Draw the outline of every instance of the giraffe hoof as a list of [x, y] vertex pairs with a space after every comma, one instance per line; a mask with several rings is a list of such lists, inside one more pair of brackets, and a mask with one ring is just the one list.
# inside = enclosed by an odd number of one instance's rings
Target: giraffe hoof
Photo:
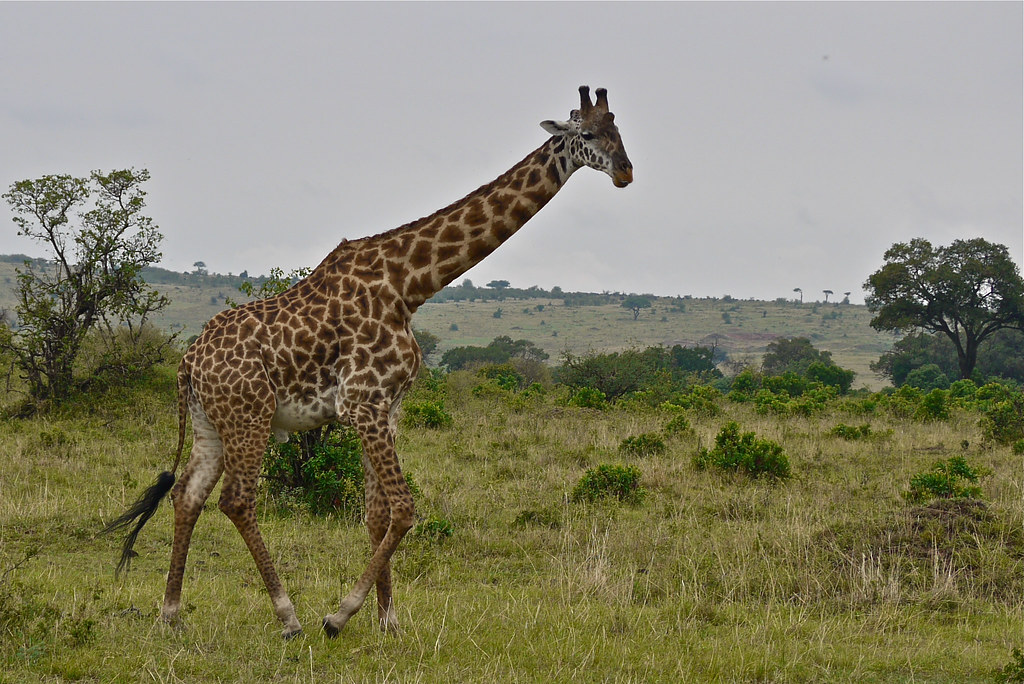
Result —
[[297, 629], [286, 629], [282, 632], [282, 636], [284, 640], [288, 641], [299, 637], [304, 633], [301, 627]]
[[340, 633], [341, 629], [337, 627], [332, 624], [329, 617], [328, 617], [323, 620], [323, 628], [325, 633], [328, 638], [336, 638]]

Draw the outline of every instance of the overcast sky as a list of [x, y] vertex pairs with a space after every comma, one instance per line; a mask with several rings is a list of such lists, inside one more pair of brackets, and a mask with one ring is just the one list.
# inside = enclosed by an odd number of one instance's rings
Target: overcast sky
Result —
[[[1007, 246], [1020, 265], [1024, 248], [1023, 3], [917, 3], [589, 4], [7, 3], [0, 3], [0, 187], [40, 175], [132, 167], [149, 169], [148, 212], [165, 235], [163, 267], [189, 271], [197, 259], [221, 274], [316, 265], [340, 240], [381, 232], [441, 208], [496, 177], [544, 141], [540, 120], [567, 118], [581, 84], [605, 88], [634, 168], [635, 184], [618, 190], [605, 175], [583, 168], [543, 211], [496, 253], [466, 274], [478, 284], [505, 278], [514, 286], [770, 299], [792, 296], [796, 286], [812, 301], [826, 288], [863, 301], [862, 285], [892, 243], [920, 237], [942, 244], [978, 236]], [[44, 253], [17, 234], [8, 207], [0, 204], [0, 253]]]

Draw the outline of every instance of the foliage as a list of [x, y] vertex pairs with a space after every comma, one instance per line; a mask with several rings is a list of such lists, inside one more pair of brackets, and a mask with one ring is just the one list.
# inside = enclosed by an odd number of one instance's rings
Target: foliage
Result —
[[690, 410], [696, 414], [707, 417], [714, 417], [721, 413], [719, 402], [722, 396], [720, 391], [710, 385], [694, 385], [684, 392], [676, 395], [668, 402], [669, 406]]
[[403, 410], [402, 421], [403, 425], [411, 427], [420, 427], [434, 429], [442, 429], [451, 427], [454, 421], [452, 416], [445, 408], [443, 401], [439, 400], [427, 400], [416, 402], [412, 401], [403, 403]]
[[466, 346], [453, 348], [445, 352], [441, 357], [440, 365], [447, 367], [450, 371], [467, 369], [479, 364], [501, 364], [509, 362], [513, 358], [541, 361], [545, 360], [550, 356], [531, 341], [523, 339], [513, 341], [510, 336], [497, 336], [485, 347]]
[[641, 434], [626, 438], [619, 444], [619, 451], [624, 454], [639, 456], [645, 456], [664, 453], [667, 447], [662, 437], [656, 433], [641, 433]]
[[570, 498], [574, 502], [593, 502], [604, 499], [613, 498], [623, 503], [634, 505], [639, 505], [646, 496], [646, 490], [640, 485], [641, 473], [639, 469], [633, 466], [620, 466], [604, 464], [594, 468], [588, 469], [572, 491]]
[[693, 462], [697, 468], [703, 470], [712, 465], [722, 469], [742, 472], [754, 478], [765, 476], [776, 478], [787, 478], [791, 475], [789, 462], [780, 445], [772, 441], [759, 438], [752, 432], [741, 433], [738, 423], [731, 421], [722, 427], [715, 439], [715, 445], [712, 449], [700, 448]]
[[815, 349], [810, 340], [805, 337], [794, 337], [792, 338], [780, 338], [769, 343], [762, 360], [762, 373], [767, 376], [780, 375], [788, 371], [800, 376], [806, 375], [809, 366], [814, 362], [820, 362], [826, 364], [832, 364], [830, 352]]
[[842, 368], [831, 362], [814, 361], [810, 363], [805, 374], [808, 380], [812, 383], [817, 382], [823, 385], [836, 388], [842, 394], [848, 392], [855, 376], [854, 371]]
[[[913, 332], [898, 340], [889, 351], [885, 352], [870, 366], [872, 370], [888, 378], [896, 388], [909, 381], [910, 374], [917, 370], [926, 371], [926, 378], [931, 376], [940, 377], [929, 367], [934, 366], [947, 378], [958, 378], [960, 374], [956, 349], [948, 336], [941, 333]], [[985, 378], [1005, 378], [1024, 384], [1024, 331], [1012, 329], [1001, 329], [979, 344], [977, 361], [972, 377], [983, 383]], [[928, 380], [918, 377], [912, 380], [924, 389], [945, 388], [938, 385], [927, 386]]]
[[17, 331], [0, 336], [0, 347], [14, 356], [35, 401], [60, 400], [69, 396], [75, 386], [74, 366], [87, 336], [94, 330], [103, 330], [110, 358], [124, 357], [126, 348], [134, 349], [134, 362], [148, 368], [160, 360], [169, 340], [153, 349], [142, 341], [148, 318], [168, 305], [168, 299], [148, 287], [141, 277], [142, 269], [160, 259], [159, 244], [163, 237], [151, 219], [143, 215], [146, 194], [140, 186], [150, 178], [147, 170], [126, 169], [76, 178], [66, 175], [50, 175], [14, 183], [4, 197], [13, 209], [19, 234], [41, 243], [50, 251], [50, 259], [42, 264], [27, 260], [17, 276]]
[[607, 409], [608, 405], [605, 395], [601, 390], [590, 387], [582, 387], [573, 391], [570, 396], [568, 401], [568, 405], [582, 408], [591, 408], [601, 410]]
[[486, 366], [480, 369], [477, 374], [482, 377], [492, 380], [503, 389], [511, 391], [516, 391], [523, 388], [526, 383], [526, 379], [511, 363], [505, 363], [501, 364], [495, 364]]
[[939, 389], [933, 389], [922, 397], [920, 402], [914, 414], [915, 418], [928, 422], [933, 421], [941, 421], [948, 420], [950, 416], [950, 410], [948, 398], [949, 394], [947, 390]]
[[935, 248], [926, 239], [916, 238], [907, 243], [895, 243], [884, 255], [886, 264], [868, 278], [864, 287], [870, 292], [865, 302], [875, 315], [870, 324], [878, 330], [919, 329], [946, 335], [956, 349], [960, 379], [970, 378], [976, 365], [979, 345], [1002, 328], [1024, 329], [1024, 282], [1006, 247], [979, 238], [954, 241], [950, 246]]
[[872, 432], [870, 424], [862, 424], [858, 426], [851, 426], [841, 423], [835, 426], [830, 430], [829, 434], [849, 441], [865, 439], [871, 436]]
[[904, 493], [904, 498], [913, 503], [921, 503], [933, 498], [977, 498], [981, 496], [981, 488], [975, 485], [984, 473], [981, 469], [971, 466], [963, 456], [955, 456], [943, 461], [937, 461], [930, 471], [920, 473], [912, 477], [909, 490]]
[[[312, 272], [312, 268], [304, 267], [295, 269], [286, 275], [281, 267], [272, 267], [268, 277], [252, 281], [247, 280], [238, 285], [238, 290], [248, 297], [255, 299], [262, 299], [279, 295], [283, 293]], [[229, 298], [225, 301], [232, 308], [238, 307], [240, 303]]]
[[1024, 392], [1014, 392], [1001, 401], [992, 402], [984, 411], [981, 425], [985, 439], [1001, 444], [1012, 444], [1024, 439]]
[[632, 310], [634, 320], [637, 320], [642, 309], [649, 308], [653, 305], [648, 297], [632, 295], [625, 298], [619, 306]]
[[455, 531], [454, 525], [446, 519], [431, 516], [417, 524], [414, 528], [413, 533], [415, 536], [436, 541], [441, 541], [452, 537]]
[[603, 354], [592, 353], [580, 356], [567, 352], [563, 356], [563, 361], [556, 371], [557, 381], [573, 389], [588, 387], [600, 390], [611, 402], [633, 393], [644, 391], [651, 392], [650, 403], [656, 405], [668, 399], [671, 394], [684, 390], [693, 381], [700, 378], [720, 377], [721, 373], [715, 369], [712, 359], [713, 350], [707, 347], [685, 348], [680, 345], [670, 347], [654, 346], [643, 349], [633, 349]]
[[905, 384], [912, 386], [925, 391], [936, 389], [948, 389], [950, 382], [948, 376], [935, 364], [927, 364], [911, 371], [906, 377]]
[[995, 681], [1001, 683], [1024, 683], [1024, 649], [1018, 648], [1014, 648], [1011, 652], [1011, 660], [1002, 668], [996, 674]]
[[426, 358], [436, 350], [440, 342], [440, 338], [426, 330], [419, 329], [414, 327], [413, 332], [414, 336], [419, 347], [423, 358]]
[[271, 443], [264, 456], [264, 477], [269, 485], [270, 493], [282, 501], [295, 501], [310, 512], [318, 515], [337, 512], [356, 520], [362, 515], [364, 495], [364, 473], [361, 461], [362, 450], [358, 434], [351, 428], [335, 426], [292, 434], [287, 443]]
[[668, 436], [676, 436], [691, 433], [693, 429], [687, 417], [682, 414], [677, 414], [665, 425], [663, 432]]

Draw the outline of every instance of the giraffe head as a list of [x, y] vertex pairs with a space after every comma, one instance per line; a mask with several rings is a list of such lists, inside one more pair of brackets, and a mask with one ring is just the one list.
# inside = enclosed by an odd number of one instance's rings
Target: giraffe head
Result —
[[612, 113], [608, 110], [607, 91], [603, 88], [596, 89], [596, 103], [591, 102], [588, 86], [580, 86], [581, 108], [572, 110], [568, 121], [545, 120], [540, 124], [547, 132], [565, 139], [569, 156], [578, 167], [587, 166], [608, 174], [616, 187], [624, 187], [632, 182], [632, 165], [625, 151]]

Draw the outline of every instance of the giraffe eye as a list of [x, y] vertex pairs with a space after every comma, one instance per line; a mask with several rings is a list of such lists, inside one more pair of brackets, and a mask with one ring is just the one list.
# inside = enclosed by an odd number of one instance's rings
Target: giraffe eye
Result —
[[584, 140], [589, 141], [595, 139], [596, 136], [592, 133], [588, 132], [583, 132], [582, 131], [581, 136]]

